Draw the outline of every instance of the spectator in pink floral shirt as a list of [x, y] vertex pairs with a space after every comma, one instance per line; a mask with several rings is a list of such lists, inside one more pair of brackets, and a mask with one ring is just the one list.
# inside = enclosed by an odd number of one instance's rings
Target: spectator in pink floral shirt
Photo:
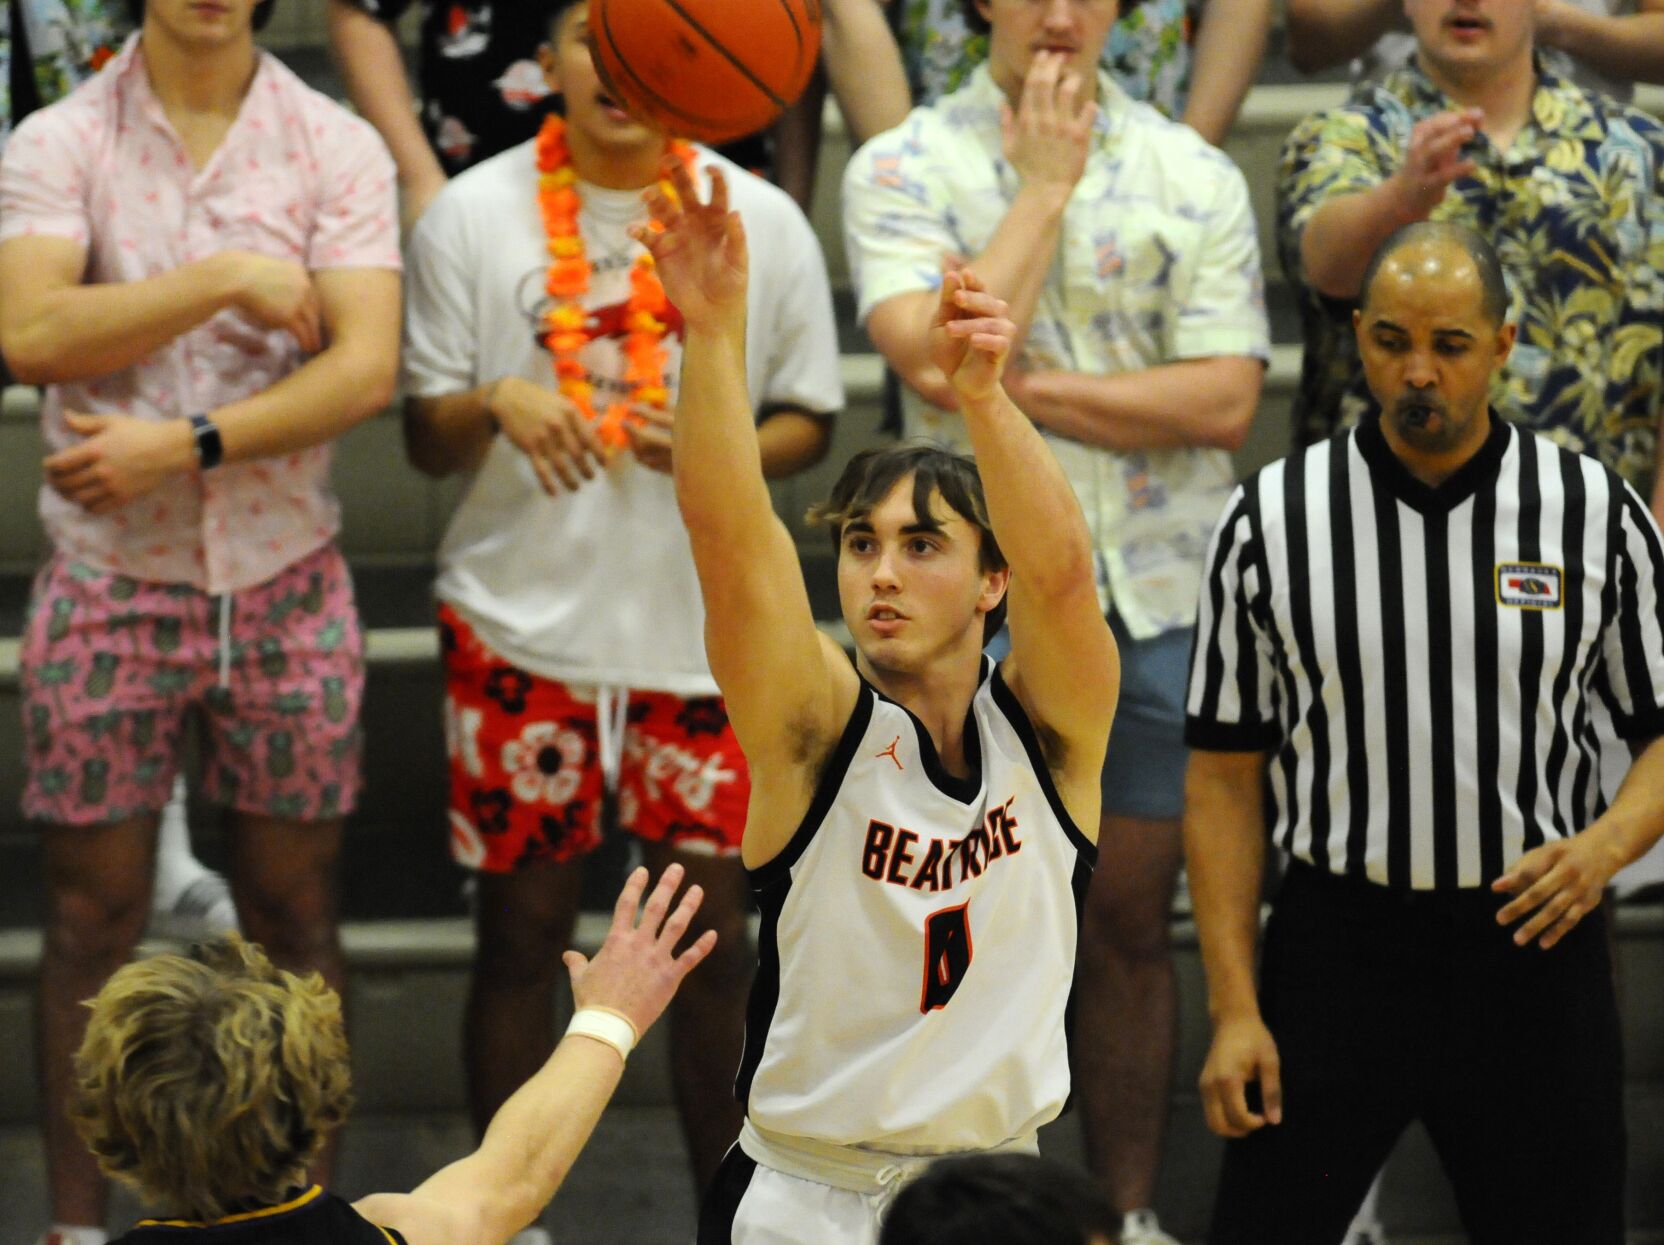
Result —
[[131, 952], [147, 916], [156, 822], [179, 762], [186, 717], [200, 715], [206, 750], [204, 794], [234, 811], [233, 884], [243, 928], [280, 966], [342, 982], [332, 891], [342, 820], [357, 795], [362, 643], [345, 564], [335, 544], [339, 509], [328, 488], [329, 442], [389, 402], [398, 362], [400, 290], [392, 161], [372, 129], [310, 89], [252, 41], [253, 0], [150, 0], [139, 32], [104, 73], [18, 127], [0, 164], [0, 346], [18, 379], [45, 385], [46, 482], [39, 504], [54, 552], [36, 580], [22, 646], [27, 815], [44, 824], [48, 899], [41, 985], [42, 1095], [55, 1233], [71, 1245], [98, 1245], [105, 1213], [102, 1180], [61, 1113], [89, 997]]

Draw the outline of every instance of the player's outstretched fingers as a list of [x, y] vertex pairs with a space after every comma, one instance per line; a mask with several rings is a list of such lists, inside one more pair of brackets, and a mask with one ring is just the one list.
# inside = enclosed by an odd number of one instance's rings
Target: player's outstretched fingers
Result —
[[627, 934], [635, 928], [641, 897], [646, 888], [650, 872], [643, 866], [639, 866], [630, 873], [615, 904], [610, 934]]
[[668, 949], [673, 949], [684, 936], [704, 898], [703, 888], [697, 884], [689, 887], [674, 911], [665, 920], [657, 935], [658, 941]]
[[676, 958], [673, 965], [675, 978], [678, 982], [707, 957], [717, 944], [719, 934], [714, 929], [706, 931]]
[[640, 927], [652, 937], [656, 937], [664, 923], [673, 898], [681, 884], [685, 871], [683, 866], [678, 863], [672, 863], [666, 867], [648, 898], [641, 916]]

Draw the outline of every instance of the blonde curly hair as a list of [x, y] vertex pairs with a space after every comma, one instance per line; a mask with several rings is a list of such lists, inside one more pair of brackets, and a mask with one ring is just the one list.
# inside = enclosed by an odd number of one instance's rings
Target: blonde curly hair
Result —
[[93, 1013], [76, 1061], [68, 1113], [105, 1173], [180, 1216], [204, 1221], [278, 1202], [302, 1182], [328, 1135], [343, 1122], [351, 1106], [350, 1065], [339, 996], [315, 973], [302, 977], [274, 968], [260, 948], [234, 934], [192, 947], [187, 954], [156, 956], [122, 967], [88, 1005]]

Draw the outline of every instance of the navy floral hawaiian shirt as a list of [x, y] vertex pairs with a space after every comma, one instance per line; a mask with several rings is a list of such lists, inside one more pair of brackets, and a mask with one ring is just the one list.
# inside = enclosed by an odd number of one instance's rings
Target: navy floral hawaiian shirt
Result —
[[[1519, 340], [1493, 387], [1492, 402], [1504, 415], [1572, 449], [1594, 455], [1643, 491], [1653, 477], [1664, 350], [1664, 125], [1646, 113], [1583, 89], [1545, 69], [1540, 61], [1531, 119], [1504, 153], [1481, 135], [1470, 150], [1478, 168], [1453, 184], [1431, 218], [1472, 225], [1495, 244], [1509, 282]], [[1285, 271], [1299, 296], [1305, 332], [1305, 356], [1295, 416], [1297, 438], [1319, 440], [1371, 410], [1351, 324], [1352, 303], [1325, 298], [1306, 284], [1300, 263], [1300, 236], [1315, 210], [1337, 196], [1373, 188], [1396, 170], [1416, 121], [1456, 106], [1413, 64], [1354, 91], [1345, 105], [1303, 119], [1285, 143], [1280, 161], [1278, 244]]]

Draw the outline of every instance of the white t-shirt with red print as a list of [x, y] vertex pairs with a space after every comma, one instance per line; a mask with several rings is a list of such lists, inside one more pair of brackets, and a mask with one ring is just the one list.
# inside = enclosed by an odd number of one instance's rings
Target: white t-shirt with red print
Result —
[[[527, 671], [567, 682], [610, 684], [693, 696], [717, 693], [703, 650], [703, 604], [670, 476], [644, 467], [626, 450], [578, 491], [546, 496], [525, 456], [500, 435], [471, 477], [439, 551], [438, 595], [465, 617], [489, 646]], [[408, 246], [405, 387], [411, 397], [441, 397], [514, 375], [554, 388], [553, 358], [539, 340], [549, 253], [538, 206], [534, 147], [529, 142], [492, 158], [452, 181], [423, 214]], [[720, 165], [745, 225], [751, 254], [746, 378], [757, 410], [783, 407], [830, 414], [843, 406], [838, 347], [824, 258], [807, 220], [785, 193], [701, 148], [698, 166]], [[647, 215], [638, 191], [611, 191], [581, 183], [581, 232], [594, 270], [587, 305], [604, 330], [584, 351], [599, 409], [623, 394], [623, 305], [629, 294], [629, 271], [639, 249], [625, 229]], [[680, 366], [682, 329], [673, 315], [666, 380], [674, 396]]]

